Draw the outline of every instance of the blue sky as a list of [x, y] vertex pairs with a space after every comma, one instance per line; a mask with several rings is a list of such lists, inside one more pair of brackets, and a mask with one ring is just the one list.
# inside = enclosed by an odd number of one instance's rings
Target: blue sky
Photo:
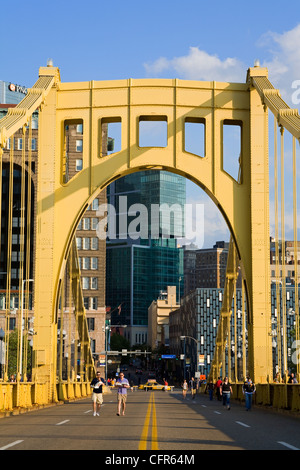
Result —
[[[292, 100], [293, 93], [292, 84], [295, 80], [300, 80], [300, 19], [298, 20], [299, 3], [295, 1], [284, 3], [277, 1], [255, 1], [242, 3], [237, 1], [215, 2], [167, 0], [144, 2], [135, 0], [106, 2], [93, 0], [86, 2], [75, 0], [71, 2], [56, 1], [44, 2], [34, 0], [22, 1], [16, 0], [12, 3], [4, 2], [1, 8], [2, 26], [0, 79], [31, 87], [37, 79], [39, 67], [46, 65], [48, 58], [52, 58], [55, 66], [60, 68], [62, 81], [109, 80], [127, 78], [175, 78], [226, 81], [245, 81], [247, 68], [253, 65], [256, 58], [269, 68], [269, 77], [273, 84], [281, 90], [283, 98], [293, 107]], [[201, 190], [189, 184], [188, 198], [205, 203], [205, 246], [210, 246], [216, 239], [228, 238], [228, 232], [221, 217]]]

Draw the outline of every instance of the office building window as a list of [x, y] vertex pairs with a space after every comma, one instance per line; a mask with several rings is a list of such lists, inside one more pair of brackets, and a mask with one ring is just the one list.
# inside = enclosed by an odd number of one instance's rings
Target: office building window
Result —
[[31, 149], [32, 151], [36, 151], [37, 149], [37, 140], [34, 138], [32, 138], [31, 141]]
[[98, 248], [98, 238], [94, 237], [91, 240], [91, 249], [93, 250], [97, 250]]
[[95, 319], [93, 318], [87, 318], [88, 330], [90, 331], [94, 331], [95, 329]]
[[83, 229], [86, 230], [90, 230], [90, 218], [83, 218]]
[[17, 141], [17, 148], [18, 150], [22, 150], [23, 146], [23, 140], [22, 138], [18, 138]]
[[86, 290], [89, 289], [89, 278], [87, 277], [82, 277], [82, 288]]
[[78, 124], [76, 127], [76, 132], [79, 134], [83, 134], [83, 124]]
[[88, 270], [90, 268], [89, 264], [90, 266], [90, 259], [87, 257], [83, 257], [82, 260], [82, 269]]
[[82, 238], [80, 237], [76, 237], [76, 245], [78, 250], [81, 250], [82, 248]]
[[98, 210], [99, 204], [99, 203], [98, 199], [94, 199], [92, 203], [92, 210]]
[[96, 310], [97, 310], [97, 304], [98, 300], [97, 297], [91, 297], [91, 309]]
[[90, 258], [91, 264], [90, 269], [95, 270], [99, 269], [98, 268], [98, 258], [96, 257], [92, 257]]
[[83, 142], [80, 138], [80, 140], [76, 140], [76, 152], [82, 152], [83, 150]]
[[89, 250], [90, 248], [90, 239], [88, 238], [83, 238], [83, 250]]
[[76, 159], [76, 171], [81, 171], [83, 168], [83, 160], [81, 159]]
[[92, 218], [92, 230], [96, 230], [97, 229], [98, 219], [99, 218]]
[[91, 280], [91, 288], [92, 290], [96, 290], [98, 287], [98, 278], [96, 277], [92, 277]]

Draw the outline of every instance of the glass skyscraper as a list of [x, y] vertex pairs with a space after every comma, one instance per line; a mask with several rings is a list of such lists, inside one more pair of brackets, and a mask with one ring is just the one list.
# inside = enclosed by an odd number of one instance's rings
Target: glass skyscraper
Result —
[[[186, 182], [184, 177], [164, 171], [150, 170], [128, 175], [116, 181], [109, 186], [107, 192], [108, 203], [114, 208], [116, 237], [107, 239], [107, 251], [106, 304], [112, 308], [112, 324], [126, 324], [125, 335], [132, 344], [147, 343], [148, 308], [152, 301], [156, 299], [162, 291], [166, 291], [168, 285], [176, 286], [179, 299], [179, 287], [183, 293], [183, 250], [178, 247], [177, 239], [184, 236], [184, 206], [186, 199]], [[140, 204], [144, 208], [147, 219], [139, 220], [139, 224], [133, 224], [141, 214], [135, 204]], [[136, 228], [137, 235], [133, 235], [130, 229], [132, 223]], [[134, 209], [131, 216], [130, 208]], [[146, 228], [141, 226], [146, 223]], [[117, 308], [120, 304], [122, 309]]]

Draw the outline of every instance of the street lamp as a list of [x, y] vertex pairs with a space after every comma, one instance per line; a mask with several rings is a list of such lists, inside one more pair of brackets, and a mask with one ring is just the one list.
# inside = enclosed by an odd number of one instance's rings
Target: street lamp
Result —
[[112, 328], [116, 327], [117, 328], [127, 328], [127, 325], [113, 325], [109, 324], [105, 326], [103, 330], [105, 333], [105, 382], [107, 382], [107, 365], [108, 347], [108, 335]]
[[[3, 329], [1, 327], [0, 332], [0, 346], [1, 344], [0, 351], [0, 379], [2, 379], [2, 365], [4, 364], [3, 359], [3, 342], [5, 335], [5, 333]], [[4, 352], [5, 350], [5, 345], [4, 347]]]
[[21, 330], [20, 349], [20, 359], [19, 374], [21, 378], [22, 372], [22, 357], [23, 339], [23, 302], [24, 286], [25, 282], [34, 282], [34, 280], [32, 279], [26, 279], [22, 281], [21, 301]]
[[180, 335], [180, 340], [184, 340], [184, 380], [186, 376], [186, 338], [188, 338], [194, 340], [196, 344], [197, 348], [196, 352], [197, 354], [196, 358], [197, 368], [197, 373], [199, 368], [198, 363], [198, 340], [191, 336], [187, 335], [181, 336]]

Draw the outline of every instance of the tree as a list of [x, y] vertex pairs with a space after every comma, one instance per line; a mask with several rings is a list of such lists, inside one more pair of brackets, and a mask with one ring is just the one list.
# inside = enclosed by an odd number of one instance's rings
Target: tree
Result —
[[[9, 338], [8, 364], [8, 369], [7, 373], [9, 378], [12, 375], [16, 375], [18, 371], [18, 359], [19, 349], [18, 330], [16, 329], [10, 333]], [[27, 361], [26, 374], [31, 374], [31, 363], [32, 365], [31, 356], [31, 348], [28, 340], [27, 351]], [[23, 350], [22, 352], [24, 361], [25, 341], [24, 339], [23, 344]]]
[[112, 351], [122, 351], [122, 349], [130, 349], [130, 342], [125, 338], [121, 335], [116, 333], [113, 333], [110, 339], [110, 346]]

